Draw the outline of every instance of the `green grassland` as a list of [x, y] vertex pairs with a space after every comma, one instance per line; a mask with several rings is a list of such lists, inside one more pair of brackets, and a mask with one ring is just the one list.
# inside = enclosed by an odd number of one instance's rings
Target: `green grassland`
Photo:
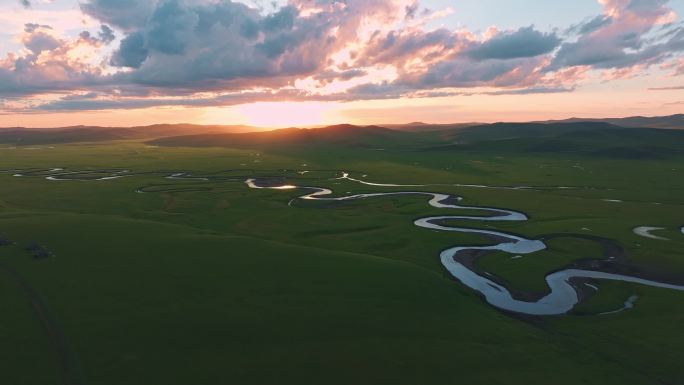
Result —
[[[332, 188], [337, 194], [401, 190], [396, 188], [366, 186], [344, 180], [331, 180], [344, 170], [373, 182], [440, 185], [421, 189], [461, 195], [465, 204], [508, 208], [530, 214], [529, 222], [461, 224], [496, 229], [532, 237], [554, 233], [586, 234], [618, 241], [631, 261], [684, 276], [684, 235], [678, 230], [684, 223], [684, 158], [674, 149], [663, 156], [625, 157], [630, 151], [600, 153], [617, 145], [593, 146], [590, 151], [516, 151], [518, 143], [472, 143], [448, 148], [436, 146], [440, 134], [421, 134], [414, 149], [403, 140], [397, 148], [370, 146], [228, 147], [159, 147], [137, 140], [14, 147], [0, 145], [0, 169], [63, 169], [72, 170], [125, 169], [137, 172], [178, 171], [226, 176], [224, 181], [170, 180], [154, 174], [99, 181], [50, 181], [42, 177], [13, 177], [11, 172], [0, 173], [0, 233], [16, 243], [0, 247], [0, 369], [4, 384], [71, 384], [537, 384], [678, 384], [684, 379], [684, 293], [623, 283], [595, 282], [601, 291], [569, 315], [531, 320], [507, 315], [486, 304], [477, 294], [450, 278], [439, 263], [438, 252], [453, 245], [487, 243], [478, 236], [430, 231], [413, 226], [414, 218], [455, 213], [430, 207], [422, 197], [387, 197], [332, 205], [321, 202], [288, 202], [302, 191], [251, 190], [241, 181], [250, 176], [283, 176], [291, 183]], [[489, 254], [478, 264], [520, 290], [545, 291], [544, 275], [578, 259], [601, 258], [601, 248], [591, 241], [558, 238], [548, 242], [550, 249], [513, 260], [506, 254]], [[632, 228], [643, 225], [658, 226], [668, 242], [633, 235]], [[47, 247], [56, 257], [37, 261], [23, 248], [34, 242]], [[452, 184], [525, 185], [536, 189], [512, 190], [457, 187]], [[588, 315], [616, 310], [632, 295], [640, 296], [633, 309], [612, 315]], [[647, 146], [640, 140], [626, 139], [618, 147]], [[658, 137], [658, 147], [671, 140]], [[145, 194], [134, 193], [145, 185]]]

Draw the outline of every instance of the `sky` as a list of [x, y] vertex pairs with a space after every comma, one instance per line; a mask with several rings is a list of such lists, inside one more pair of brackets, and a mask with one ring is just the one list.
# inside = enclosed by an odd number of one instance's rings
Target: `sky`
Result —
[[0, 126], [52, 127], [78, 125], [127, 126], [161, 123], [240, 124], [267, 127], [309, 126], [342, 123], [364, 124], [481, 122], [664, 115], [684, 112], [684, 1], [673, 0], [249, 0], [0, 0]]

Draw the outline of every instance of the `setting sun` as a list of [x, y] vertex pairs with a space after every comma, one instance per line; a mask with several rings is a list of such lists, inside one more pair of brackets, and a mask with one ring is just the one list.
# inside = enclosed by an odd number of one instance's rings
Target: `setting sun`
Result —
[[237, 112], [242, 119], [247, 124], [258, 127], [281, 127], [304, 126], [310, 126], [326, 124], [335, 113], [336, 106], [332, 103], [324, 102], [257, 102], [255, 103], [247, 104], [236, 107]]

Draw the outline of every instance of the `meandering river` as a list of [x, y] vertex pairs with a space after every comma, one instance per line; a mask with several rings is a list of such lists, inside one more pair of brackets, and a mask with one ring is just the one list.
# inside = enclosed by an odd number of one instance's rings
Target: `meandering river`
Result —
[[[42, 177], [52, 181], [103, 181], [135, 176], [156, 176], [170, 179], [209, 182], [244, 181], [248, 187], [255, 189], [292, 190], [298, 189], [306, 192], [290, 201], [291, 205], [295, 199], [322, 201], [350, 201], [390, 196], [407, 195], [425, 196], [432, 207], [448, 210], [477, 210], [487, 214], [482, 216], [462, 215], [448, 215], [419, 218], [414, 221], [416, 227], [438, 231], [477, 234], [491, 240], [492, 244], [484, 246], [473, 246], [461, 245], [448, 248], [440, 252], [440, 260], [445, 269], [458, 281], [481, 294], [487, 303], [501, 310], [531, 315], [560, 315], [571, 311], [580, 301], [580, 289], [577, 280], [590, 279], [622, 281], [675, 290], [684, 291], [684, 286], [635, 276], [588, 269], [568, 268], [551, 273], [545, 277], [548, 287], [548, 294], [535, 299], [516, 297], [507, 287], [484, 274], [477, 273], [469, 262], [486, 252], [500, 251], [512, 254], [515, 258], [543, 250], [547, 247], [542, 239], [531, 239], [495, 230], [453, 226], [448, 222], [459, 221], [486, 222], [507, 221], [528, 221], [527, 214], [509, 209], [461, 205], [461, 197], [448, 194], [418, 190], [430, 186], [450, 186], [522, 190], [536, 188], [527, 186], [443, 185], [411, 185], [374, 183], [353, 178], [346, 172], [337, 178], [376, 187], [411, 188], [411, 190], [380, 193], [370, 193], [341, 196], [333, 196], [333, 191], [327, 188], [289, 184], [272, 185], [272, 178], [252, 178], [242, 179], [238, 176], [213, 174], [197, 175], [184, 171], [154, 171], [137, 173], [122, 169], [113, 169], [78, 171], [70, 171], [59, 168], [54, 169], [4, 170], [16, 177]], [[648, 232], [656, 228], [638, 228], [640, 235], [655, 237]], [[139, 187], [135, 192], [144, 193], [146, 187]], [[548, 188], [569, 189], [573, 187], [544, 187]], [[590, 288], [599, 289], [585, 282]], [[197, 186], [198, 191], [204, 190]]]
[[[444, 209], [467, 209], [484, 211], [490, 215], [483, 216], [453, 215], [426, 217], [415, 220], [414, 224], [418, 227], [440, 231], [478, 234], [498, 242], [487, 246], [457, 246], [448, 248], [440, 253], [441, 263], [453, 277], [468, 287], [480, 293], [489, 304], [502, 310], [531, 315], [560, 315], [570, 311], [580, 302], [580, 295], [572, 280], [579, 279], [593, 279], [622, 281], [663, 288], [684, 291], [684, 285], [676, 285], [632, 276], [592, 270], [576, 269], [564, 269], [547, 275], [545, 279], [550, 292], [541, 298], [528, 301], [515, 298], [506, 287], [483, 275], [478, 273], [461, 261], [460, 254], [484, 251], [502, 251], [516, 255], [533, 253], [545, 249], [546, 245], [542, 240], [526, 238], [498, 231], [451, 226], [445, 223], [451, 221], [526, 221], [528, 217], [523, 213], [507, 209], [475, 206], [468, 206], [452, 203], [461, 201], [460, 197], [439, 193], [419, 191], [409, 191], [360, 194], [332, 197], [333, 191], [326, 188], [294, 185], [290, 184], [280, 185], [261, 184], [258, 179], [251, 178], [244, 181], [250, 188], [259, 189], [291, 190], [298, 189], [308, 191], [297, 199], [327, 201], [348, 201], [386, 196], [407, 195], [429, 196], [428, 204], [433, 207]], [[409, 185], [370, 183], [349, 177], [347, 172], [340, 178], [378, 187], [420, 187], [420, 185]]]

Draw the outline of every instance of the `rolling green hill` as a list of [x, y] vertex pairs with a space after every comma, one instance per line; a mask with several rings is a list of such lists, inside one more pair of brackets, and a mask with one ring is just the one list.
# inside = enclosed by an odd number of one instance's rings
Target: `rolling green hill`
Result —
[[[36, 129], [16, 128], [0, 129], [0, 144], [19, 146], [89, 142], [103, 142], [121, 140], [145, 140], [149, 144], [168, 147], [214, 147], [268, 149], [308, 148], [314, 150], [318, 148], [340, 147], [377, 150], [396, 149], [411, 151], [464, 151], [550, 153], [561, 155], [576, 155], [609, 158], [642, 159], [658, 159], [684, 155], [684, 130], [637, 127], [625, 127], [602, 121], [567, 121], [563, 122], [521, 123], [502, 123], [471, 125], [466, 124], [436, 125], [421, 123], [412, 123], [405, 125], [375, 126], [359, 126], [346, 124], [315, 128], [289, 128], [265, 131], [246, 126], [211, 126], [180, 124], [164, 124], [134, 127], [100, 127], [80, 126], [55, 129]], [[656, 122], [656, 118], [633, 119], [624, 122], [634, 125], [638, 123]], [[677, 120], [675, 116], [659, 118], [660, 123]]]
[[189, 135], [157, 139], [149, 142], [150, 144], [166, 146], [178, 146], [201, 147], [209, 146], [224, 147], [268, 147], [314, 145], [324, 145], [358, 147], [369, 147], [378, 148], [414, 145], [416, 139], [425, 138], [419, 134], [408, 133], [377, 126], [358, 126], [344, 124], [312, 129], [294, 128], [289, 128], [263, 132]]
[[603, 122], [625, 127], [642, 128], [646, 127], [653, 128], [676, 129], [684, 129], [684, 114], [674, 114], [676, 115], [648, 117], [642, 116], [637, 116], [622, 118], [606, 118], [602, 119], [580, 118], [574, 118], [563, 120], [555, 120], [540, 123], [566, 123], [589, 122]]
[[79, 126], [52, 128], [30, 128], [18, 127], [0, 128], [0, 144], [23, 145], [55, 144], [64, 143], [93, 142], [100, 142], [116, 140], [145, 139], [201, 133], [218, 132], [243, 132], [256, 130], [255, 128], [246, 126], [220, 126], [185, 124], [158, 124], [146, 126], [124, 127]]
[[462, 130], [442, 132], [442, 136], [451, 143], [428, 148], [431, 151], [495, 151], [513, 153], [549, 153], [610, 158], [645, 159], [666, 158], [672, 156], [684, 156], [684, 131], [641, 128], [625, 128], [602, 122], [583, 122], [579, 123], [556, 123], [552, 124], [532, 123], [499, 123], [490, 125], [470, 127]]

